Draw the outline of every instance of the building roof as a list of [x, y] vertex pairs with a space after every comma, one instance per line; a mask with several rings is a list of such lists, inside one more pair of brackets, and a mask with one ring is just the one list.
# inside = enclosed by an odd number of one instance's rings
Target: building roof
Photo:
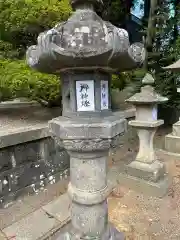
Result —
[[164, 67], [162, 68], [166, 70], [171, 70], [180, 72], [180, 58], [179, 60], [172, 64], [168, 66]]
[[138, 24], [138, 25], [142, 26], [142, 20], [133, 14], [131, 12], [131, 20]]

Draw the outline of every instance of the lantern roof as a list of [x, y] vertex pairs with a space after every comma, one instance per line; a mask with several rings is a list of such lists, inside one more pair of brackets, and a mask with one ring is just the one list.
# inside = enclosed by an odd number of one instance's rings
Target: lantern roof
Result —
[[125, 29], [115, 27], [111, 23], [104, 21], [98, 16], [94, 10], [97, 4], [102, 4], [102, 0], [71, 0], [71, 5], [77, 9], [66, 22], [62, 22], [58, 24], [53, 28], [48, 31], [41, 33], [38, 37], [37, 44], [28, 48], [26, 56], [28, 65], [33, 68], [41, 72], [57, 74], [63, 71], [75, 69], [84, 70], [97, 69], [101, 69], [105, 71], [123, 71], [130, 70], [137, 67], [140, 67], [145, 58], [145, 50], [143, 44], [137, 43], [130, 45], [128, 33]]
[[154, 88], [148, 85], [141, 88], [141, 92], [137, 93], [125, 101], [131, 103], [135, 105], [145, 105], [149, 104], [149, 105], [157, 103], [165, 102], [169, 99], [158, 94], [154, 91]]
[[174, 63], [168, 66], [164, 67], [163, 68], [163, 69], [168, 70], [177, 71], [175, 72], [180, 72], [180, 59], [178, 60]]
[[153, 87], [150, 85], [154, 83], [154, 79], [152, 75], [148, 73], [147, 73], [144, 78], [143, 77], [142, 83], [146, 85], [147, 86], [141, 87], [141, 91], [138, 93], [137, 93], [125, 101], [131, 103], [135, 105], [141, 104], [141, 105], [145, 104], [145, 105], [149, 104], [149, 105], [157, 103], [165, 102], [168, 101], [168, 98], [162, 96], [155, 92]]

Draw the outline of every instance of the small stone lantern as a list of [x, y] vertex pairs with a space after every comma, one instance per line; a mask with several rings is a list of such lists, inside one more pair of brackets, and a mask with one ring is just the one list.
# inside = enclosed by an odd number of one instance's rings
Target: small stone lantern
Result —
[[130, 121], [129, 125], [137, 129], [137, 133], [139, 138], [139, 150], [135, 160], [126, 165], [122, 170], [122, 175], [120, 172], [120, 178], [124, 183], [129, 185], [137, 190], [158, 196], [161, 196], [165, 194], [169, 186], [169, 180], [166, 174], [165, 167], [163, 163], [159, 162], [155, 153], [153, 145], [153, 139], [156, 131], [159, 126], [163, 124], [163, 120], [157, 120], [157, 104], [162, 103], [168, 100], [168, 99], [159, 95], [155, 92], [153, 87], [150, 85], [154, 83], [153, 76], [147, 73], [142, 82], [145, 86], [142, 87], [140, 93], [137, 93], [126, 101], [134, 105], [136, 109], [136, 113], [135, 120]]
[[104, 22], [95, 12], [102, 4], [102, 0], [72, 0], [71, 3], [75, 11], [67, 21], [56, 25], [53, 29], [39, 35], [38, 40], [38, 44], [29, 48], [27, 52], [27, 62], [33, 68], [43, 72], [56, 74], [61, 76], [62, 92], [63, 113], [61, 117], [56, 118], [49, 122], [49, 127], [50, 131], [57, 141], [61, 141], [68, 152], [70, 156], [70, 182], [68, 188], [68, 194], [72, 200], [71, 219], [72, 227], [67, 234], [63, 234], [59, 239], [69, 240], [77, 239], [88, 240], [92, 239], [111, 240], [121, 240], [123, 236], [108, 223], [108, 216], [107, 199], [109, 192], [109, 188], [107, 184], [107, 166], [108, 152], [112, 145], [117, 144], [120, 137], [124, 132], [126, 127], [126, 123], [125, 119], [113, 114], [111, 110], [111, 99], [110, 95], [111, 75], [115, 70], [123, 71], [132, 69], [141, 65], [144, 59], [144, 47], [140, 44], [134, 44], [130, 46], [127, 31], [117, 28], [108, 22]]
[[[179, 121], [174, 124], [173, 125], [173, 129], [172, 133], [165, 136], [165, 150], [169, 152], [169, 154], [176, 154], [180, 156], [180, 119], [179, 117]], [[169, 71], [180, 73], [180, 60], [177, 61], [169, 66], [163, 68], [166, 70], [171, 70]], [[180, 92], [180, 88], [178, 87], [177, 86], [177, 90], [178, 94]]]

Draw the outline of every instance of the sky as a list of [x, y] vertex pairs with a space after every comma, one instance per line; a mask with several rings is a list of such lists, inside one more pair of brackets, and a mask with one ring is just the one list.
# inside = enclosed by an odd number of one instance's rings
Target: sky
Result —
[[144, 10], [142, 8], [141, 10], [141, 5], [144, 5], [144, 0], [139, 0], [137, 4], [134, 5], [136, 6], [132, 9], [131, 13], [137, 17], [140, 18], [142, 18], [144, 14]]
[[[137, 4], [136, 2], [134, 9], [132, 9], [131, 13], [137, 17], [141, 19], [143, 17], [144, 13], [144, 10], [140, 7], [144, 5], [144, 0], [139, 0]], [[170, 16], [173, 16], [174, 14], [174, 12], [172, 8], [170, 6]]]

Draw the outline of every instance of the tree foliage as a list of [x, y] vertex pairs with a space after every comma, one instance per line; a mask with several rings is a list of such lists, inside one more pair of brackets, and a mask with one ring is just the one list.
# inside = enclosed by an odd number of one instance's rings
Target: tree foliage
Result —
[[40, 102], [45, 101], [48, 105], [52, 105], [55, 102], [59, 101], [61, 95], [60, 92], [60, 82], [59, 78], [53, 75], [49, 75], [36, 72], [29, 68], [26, 63], [22, 60], [13, 61], [7, 60], [0, 60], [0, 70], [1, 74], [0, 79], [0, 101], [4, 101], [10, 99], [18, 97], [28, 97], [29, 99], [36, 100]]
[[[157, 91], [166, 96], [170, 99], [167, 104], [171, 107], [179, 107], [180, 100], [179, 95], [177, 92], [177, 88], [176, 84], [177, 74], [163, 70], [163, 67], [171, 64], [177, 60], [177, 50], [178, 44], [177, 46], [178, 34], [178, 23], [180, 19], [180, 15], [178, 14], [180, 3], [177, 1], [168, 0], [160, 1], [157, 7], [156, 19], [155, 20], [156, 25], [154, 38], [153, 43], [152, 52], [150, 53], [149, 64], [149, 68], [153, 70], [155, 74], [156, 82], [156, 87]], [[170, 9], [173, 7], [175, 13], [176, 14], [172, 15]]]
[[[4, 47], [2, 41], [11, 45], [11, 50], [17, 52], [16, 57], [23, 57], [27, 46], [34, 44], [36, 40], [39, 33], [54, 26], [58, 21], [65, 21], [69, 16], [71, 12], [71, 8], [68, 0], [33, 0], [0, 0], [0, 51]], [[7, 54], [6, 50], [4, 54]]]
[[127, 20], [130, 16], [131, 9], [138, 0], [104, 0], [104, 9], [102, 13], [101, 14], [103, 18], [111, 22], [116, 25], [122, 24], [125, 20]]
[[68, 0], [15, 0], [0, 0], [0, 73], [1, 71], [0, 80], [0, 101], [11, 99], [18, 97], [27, 97], [41, 102], [46, 101], [50, 105], [56, 102], [60, 102], [61, 95], [60, 92], [60, 84], [59, 79], [55, 76], [48, 75], [39, 73], [34, 71], [29, 68], [23, 59], [26, 50], [28, 46], [35, 44], [39, 33], [54, 26], [58, 21], [66, 21], [72, 11]]
[[[180, 6], [180, 2], [176, 0], [150, 0], [151, 6], [149, 10], [148, 20], [144, 21], [143, 29], [142, 30], [144, 34], [145, 38], [145, 45], [147, 52], [146, 60], [144, 65], [144, 69], [140, 70], [140, 73], [144, 73], [149, 72], [153, 74], [155, 79], [155, 87], [158, 92], [163, 95], [168, 97], [169, 101], [163, 106], [176, 108], [180, 106], [180, 97], [178, 92], [177, 94], [177, 88], [176, 83], [177, 75], [172, 72], [163, 70], [163, 67], [167, 66], [171, 64], [179, 58], [180, 47], [180, 43], [178, 30], [178, 26], [180, 26], [180, 16], [179, 12]], [[141, 84], [139, 84], [137, 80], [139, 78], [135, 76], [141, 75], [143, 74], [139, 74], [139, 70], [133, 72], [132, 77], [132, 84], [137, 86], [133, 91], [139, 90]], [[143, 76], [138, 80], [141, 81]], [[145, 23], [148, 23], [147, 26]]]

